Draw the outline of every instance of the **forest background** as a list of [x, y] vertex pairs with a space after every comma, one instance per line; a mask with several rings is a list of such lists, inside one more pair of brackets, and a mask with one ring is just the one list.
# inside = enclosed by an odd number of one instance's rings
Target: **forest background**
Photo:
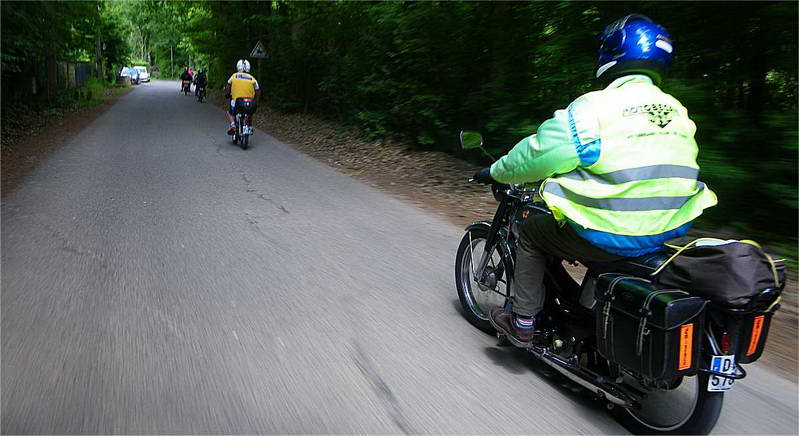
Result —
[[147, 65], [158, 78], [173, 78], [186, 67], [208, 69], [212, 87], [221, 87], [238, 59], [247, 57], [258, 40], [264, 43], [269, 58], [251, 63], [264, 91], [263, 102], [278, 110], [309, 113], [355, 128], [369, 139], [391, 138], [421, 150], [440, 150], [478, 163], [480, 156], [461, 154], [456, 136], [463, 127], [482, 131], [492, 152], [501, 154], [580, 94], [599, 88], [592, 78], [598, 47], [597, 36], [606, 24], [631, 12], [646, 14], [669, 30], [676, 46], [674, 63], [662, 89], [680, 99], [699, 128], [701, 179], [717, 192], [720, 202], [700, 219], [699, 227], [721, 229], [767, 242], [795, 259], [797, 239], [797, 30], [799, 2], [291, 2], [280, 1], [202, 2], [148, 0], [140, 1], [56, 2], [52, 1], [2, 2], [2, 99], [4, 124], [22, 104], [48, 108], [76, 98], [74, 92], [33, 92], [30, 77], [46, 82], [48, 60], [93, 63], [98, 81], [112, 84], [123, 66]]

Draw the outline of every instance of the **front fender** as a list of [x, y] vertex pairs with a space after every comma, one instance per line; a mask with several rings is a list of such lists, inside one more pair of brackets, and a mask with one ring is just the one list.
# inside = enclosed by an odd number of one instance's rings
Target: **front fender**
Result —
[[468, 231], [479, 228], [482, 228], [487, 231], [489, 230], [491, 226], [491, 222], [483, 220], [484, 221], [477, 221], [473, 222], [466, 227], [465, 230]]

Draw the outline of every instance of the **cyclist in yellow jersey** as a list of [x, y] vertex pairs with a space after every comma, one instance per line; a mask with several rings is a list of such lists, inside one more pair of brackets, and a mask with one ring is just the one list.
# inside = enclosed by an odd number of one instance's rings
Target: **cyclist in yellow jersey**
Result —
[[260, 95], [260, 89], [257, 81], [253, 76], [249, 74], [250, 68], [250, 63], [246, 60], [241, 59], [237, 62], [236, 66], [237, 72], [232, 75], [227, 82], [226, 87], [226, 96], [230, 99], [228, 115], [229, 123], [228, 135], [233, 135], [235, 132], [235, 100], [238, 98], [258, 98]]

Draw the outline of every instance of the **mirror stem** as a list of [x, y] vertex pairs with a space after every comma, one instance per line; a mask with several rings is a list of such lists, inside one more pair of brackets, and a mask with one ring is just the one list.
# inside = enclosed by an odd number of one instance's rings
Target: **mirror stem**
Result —
[[494, 161], [495, 163], [497, 159], [487, 151], [484, 147], [480, 146], [481, 151], [486, 155], [492, 160], [492, 164]]

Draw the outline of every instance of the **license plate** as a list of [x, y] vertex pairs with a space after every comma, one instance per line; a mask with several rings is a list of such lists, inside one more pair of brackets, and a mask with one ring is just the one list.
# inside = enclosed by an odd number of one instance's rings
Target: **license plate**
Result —
[[[712, 371], [728, 374], [734, 374], [736, 369], [735, 360], [735, 356], [728, 356], [713, 356], [710, 367]], [[727, 378], [711, 375], [708, 382], [708, 391], [713, 392], [718, 392], [729, 391], [734, 385], [735, 379]]]

